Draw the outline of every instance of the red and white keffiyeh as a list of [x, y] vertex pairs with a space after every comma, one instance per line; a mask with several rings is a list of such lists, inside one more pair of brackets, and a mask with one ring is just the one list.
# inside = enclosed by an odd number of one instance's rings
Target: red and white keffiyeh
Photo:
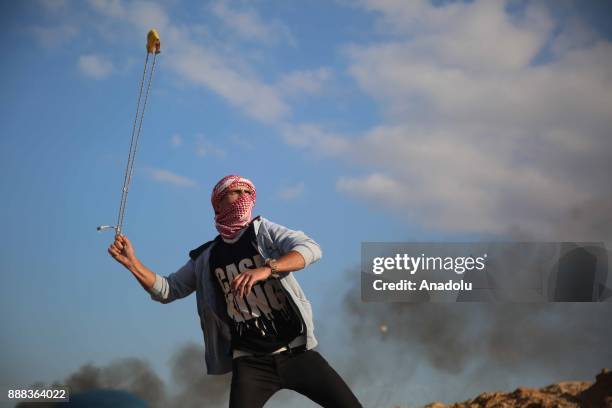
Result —
[[[215, 226], [223, 238], [229, 239], [233, 239], [238, 233], [243, 228], [251, 222], [252, 213], [252, 209], [256, 201], [256, 191], [255, 187], [251, 181], [238, 175], [229, 175], [222, 178], [214, 187], [211, 196], [211, 203], [215, 212]], [[241, 187], [251, 189], [252, 194], [242, 194], [238, 199], [222, 210], [217, 207], [227, 192], [235, 188]]]

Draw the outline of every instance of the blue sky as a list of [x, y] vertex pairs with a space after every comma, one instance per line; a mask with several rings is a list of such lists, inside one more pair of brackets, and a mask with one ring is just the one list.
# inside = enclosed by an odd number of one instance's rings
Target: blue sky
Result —
[[[180, 343], [202, 341], [193, 298], [165, 306], [152, 302], [133, 278], [105, 253], [113, 233], [96, 233], [95, 226], [115, 222], [148, 29], [158, 28], [162, 45], [142, 132], [124, 228], [141, 260], [159, 274], [169, 274], [185, 262], [188, 251], [216, 235], [209, 203], [210, 188], [220, 177], [233, 172], [249, 177], [259, 189], [255, 213], [308, 234], [323, 246], [322, 261], [297, 274], [320, 319], [343, 324], [331, 311], [342, 306], [342, 294], [355, 285], [361, 241], [456, 240], [504, 237], [612, 241], [609, 227], [612, 103], [610, 6], [602, 2], [414, 2], [366, 0], [354, 2], [194, 1], [143, 2], [94, 0], [85, 2], [45, 1], [6, 3], [1, 6], [3, 60], [0, 66], [0, 152], [3, 238], [0, 253], [4, 283], [0, 292], [3, 325], [0, 382], [4, 385], [58, 380], [88, 361], [103, 365], [121, 356], [147, 358], [164, 379], [168, 377], [167, 361]], [[333, 361], [343, 362], [334, 334], [321, 330], [321, 338]], [[428, 368], [419, 379], [425, 381], [432, 375]], [[448, 398], [465, 396], [458, 390]]]

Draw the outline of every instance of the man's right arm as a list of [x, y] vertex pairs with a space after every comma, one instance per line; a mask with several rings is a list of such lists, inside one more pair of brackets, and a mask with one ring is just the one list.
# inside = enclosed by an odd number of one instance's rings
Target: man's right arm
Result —
[[136, 257], [131, 243], [125, 235], [119, 235], [108, 249], [109, 254], [131, 272], [145, 290], [150, 294], [152, 299], [164, 303], [169, 303], [177, 299], [187, 296], [193, 292], [196, 286], [195, 271], [195, 262], [191, 259], [182, 267], [177, 271], [165, 277], [159, 275], [152, 271], [143, 264]]
[[175, 272], [165, 277], [155, 274], [155, 279], [153, 285], [148, 291], [150, 294], [152, 299], [165, 304], [187, 296], [193, 292], [196, 288], [195, 267], [195, 263], [193, 260], [189, 259], [185, 265]]

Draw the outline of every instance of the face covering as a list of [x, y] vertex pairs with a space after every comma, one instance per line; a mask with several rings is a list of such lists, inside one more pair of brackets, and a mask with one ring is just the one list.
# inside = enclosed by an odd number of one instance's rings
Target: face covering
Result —
[[[211, 196], [211, 203], [215, 212], [215, 226], [223, 238], [232, 239], [251, 221], [252, 213], [252, 209], [256, 200], [256, 189], [251, 181], [238, 175], [229, 175], [222, 178], [214, 187]], [[249, 194], [243, 194], [236, 200], [223, 209], [219, 209], [219, 205], [226, 193], [235, 188], [248, 188], [253, 193]]]

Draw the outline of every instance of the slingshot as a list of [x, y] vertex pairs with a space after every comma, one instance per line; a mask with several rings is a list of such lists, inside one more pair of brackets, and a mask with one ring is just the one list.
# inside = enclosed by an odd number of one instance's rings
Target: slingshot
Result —
[[[108, 229], [114, 229], [117, 236], [121, 234], [125, 213], [127, 198], [133, 172], [133, 167], [145, 111], [153, 76], [157, 56], [160, 52], [160, 39], [156, 29], [151, 29], [147, 35], [147, 43], [146, 48], [147, 52], [142, 77], [140, 83], [136, 112], [131, 137], [130, 148], [125, 172], [117, 222], [116, 226], [106, 225], [102, 225], [97, 227], [98, 232]], [[147, 87], [142, 107], [142, 112], [140, 109], [144, 82], [148, 68], [149, 54], [153, 54], [153, 59], [147, 83]]]

